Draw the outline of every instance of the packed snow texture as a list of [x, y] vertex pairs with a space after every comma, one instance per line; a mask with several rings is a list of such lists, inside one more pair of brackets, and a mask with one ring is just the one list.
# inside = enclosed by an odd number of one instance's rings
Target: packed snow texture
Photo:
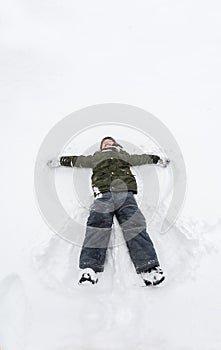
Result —
[[[221, 7], [219, 1], [145, 1], [134, 2], [114, 0], [108, 3], [100, 0], [79, 2], [75, 1], [28, 0], [7, 0], [1, 8], [1, 130], [1, 214], [0, 275], [0, 350], [221, 350], [220, 316], [221, 312], [220, 253], [221, 248], [220, 235], [221, 226], [220, 207], [221, 190], [220, 181], [220, 64], [221, 54], [220, 41]], [[155, 288], [145, 288], [133, 268], [117, 222], [113, 226], [112, 247], [108, 249], [105, 270], [96, 286], [78, 287], [78, 266], [79, 246], [67, 242], [48, 229], [37, 208], [33, 186], [33, 176], [36, 157], [44, 137], [54, 125], [67, 115], [86, 106], [106, 102], [123, 103], [138, 106], [156, 115], [172, 132], [182, 151], [187, 168], [188, 190], [183, 211], [168, 233], [160, 235], [158, 229], [165, 215], [172, 187], [169, 169], [157, 169], [161, 186], [161, 200], [156, 215], [152, 217], [148, 193], [143, 193], [141, 181], [138, 201], [148, 222], [148, 231], [155, 245], [166, 279], [163, 284]], [[69, 187], [73, 184], [72, 169], [56, 169], [57, 191], [62, 204], [71, 217], [85, 222], [92, 194], [80, 183], [90, 175], [86, 170], [76, 171], [74, 178], [82, 193], [78, 202]], [[152, 150], [137, 138], [127, 140], [127, 134], [108, 129], [97, 134], [93, 131], [94, 140], [85, 136], [64, 152], [82, 153], [106, 134], [134, 143], [144, 152]], [[140, 170], [141, 178], [148, 170]]]

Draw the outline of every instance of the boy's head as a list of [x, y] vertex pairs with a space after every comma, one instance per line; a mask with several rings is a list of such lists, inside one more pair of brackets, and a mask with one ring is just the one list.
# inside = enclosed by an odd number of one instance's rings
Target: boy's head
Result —
[[112, 145], [116, 143], [115, 139], [111, 138], [113, 137], [108, 136], [106, 137], [104, 137], [101, 142], [100, 147], [101, 150], [105, 148], [111, 147]]
[[113, 137], [109, 136], [105, 137], [104, 137], [101, 142], [100, 146], [100, 150], [114, 146], [118, 146], [122, 148], [123, 147], [119, 145]]

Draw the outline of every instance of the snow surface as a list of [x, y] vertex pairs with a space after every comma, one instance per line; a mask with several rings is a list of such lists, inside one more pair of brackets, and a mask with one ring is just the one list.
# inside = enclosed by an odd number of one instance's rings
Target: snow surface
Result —
[[[220, 291], [220, 232], [221, 228], [220, 207], [221, 190], [220, 181], [220, 65], [221, 53], [220, 40], [221, 6], [217, 0], [178, 2], [174, 0], [162, 1], [112, 1], [108, 3], [100, 0], [79, 2], [71, 0], [61, 1], [8, 0], [1, 7], [1, 138], [1, 220], [2, 226], [0, 250], [0, 350], [176, 350], [218, 350], [221, 346], [220, 317], [221, 312]], [[49, 230], [38, 211], [33, 186], [34, 166], [38, 150], [45, 136], [54, 125], [69, 113], [89, 105], [107, 102], [116, 102], [136, 105], [154, 114], [171, 130], [183, 153], [187, 168], [188, 190], [183, 211], [176, 223], [166, 235], [159, 235], [158, 224], [163, 218], [171, 188], [171, 177], [168, 169], [159, 169], [162, 201], [157, 214], [149, 224], [149, 230], [167, 277], [164, 284], [156, 288], [142, 287], [130, 261], [124, 243], [108, 250], [105, 272], [97, 285], [92, 288], [82, 288], [77, 285], [79, 248], [61, 239]], [[83, 206], [67, 190], [72, 178], [70, 168], [56, 172], [57, 191], [66, 210], [80, 220], [87, 218], [87, 204]], [[72, 145], [78, 154], [90, 147], [88, 135], [82, 135], [82, 140]], [[139, 199], [144, 216], [149, 217], [148, 194], [141, 191]], [[111, 242], [122, 242], [121, 231], [115, 223]], [[145, 150], [147, 146], [140, 138], [137, 145]], [[120, 130], [113, 130], [118, 138], [122, 139]], [[84, 202], [92, 198], [83, 196], [80, 200]]]

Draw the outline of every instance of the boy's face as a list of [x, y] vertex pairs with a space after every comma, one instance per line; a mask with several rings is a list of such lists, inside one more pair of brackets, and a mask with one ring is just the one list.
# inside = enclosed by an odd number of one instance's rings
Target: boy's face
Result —
[[114, 144], [114, 141], [111, 139], [105, 139], [102, 144], [102, 149], [110, 147]]

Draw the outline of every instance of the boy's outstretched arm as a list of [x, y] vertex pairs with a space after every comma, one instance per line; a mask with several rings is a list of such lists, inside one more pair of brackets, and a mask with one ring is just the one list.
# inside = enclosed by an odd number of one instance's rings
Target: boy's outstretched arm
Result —
[[89, 155], [90, 156], [85, 156], [82, 155], [78, 156], [63, 156], [56, 158], [54, 158], [48, 161], [47, 164], [50, 168], [54, 168], [62, 166], [72, 167], [91, 168], [93, 167], [93, 156]]
[[162, 159], [158, 156], [157, 155], [145, 154], [131, 154], [125, 153], [124, 156], [125, 158], [131, 166], [137, 166], [147, 164], [152, 164], [159, 165], [163, 167], [166, 167], [169, 163], [170, 162], [169, 159]]

